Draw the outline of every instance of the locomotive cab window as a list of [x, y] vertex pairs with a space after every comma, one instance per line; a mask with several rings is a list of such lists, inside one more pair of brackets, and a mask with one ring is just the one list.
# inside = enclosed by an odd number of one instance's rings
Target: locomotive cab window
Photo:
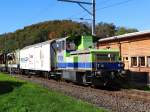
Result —
[[97, 54], [97, 61], [115, 61], [116, 57], [116, 55], [114, 54]]
[[66, 41], [66, 48], [67, 52], [76, 51], [78, 47], [81, 43], [81, 36], [76, 36], [78, 37], [74, 36], [73, 37], [67, 38]]
[[57, 50], [60, 51], [65, 50], [65, 41], [58, 41], [56, 45], [57, 46]]
[[76, 49], [75, 43], [73, 41], [71, 42], [67, 42], [66, 45], [66, 50], [69, 51], [75, 51]]

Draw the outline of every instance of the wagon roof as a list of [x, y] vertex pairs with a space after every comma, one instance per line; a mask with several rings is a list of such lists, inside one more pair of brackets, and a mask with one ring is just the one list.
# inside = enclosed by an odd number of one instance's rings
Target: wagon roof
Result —
[[26, 49], [34, 46], [42, 45], [40, 44], [45, 44], [49, 43], [49, 44], [53, 42], [55, 40], [53, 39], [54, 40], [50, 40], [43, 42], [31, 45], [25, 47], [22, 49]]

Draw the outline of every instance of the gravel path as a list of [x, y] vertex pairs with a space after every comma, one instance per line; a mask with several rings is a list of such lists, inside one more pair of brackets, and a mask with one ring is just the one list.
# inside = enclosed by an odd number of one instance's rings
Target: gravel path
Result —
[[150, 92], [146, 92], [133, 90], [128, 90], [114, 91], [110, 91], [98, 89], [96, 89], [89, 87], [85, 87], [77, 85], [71, 84], [73, 83], [69, 83], [58, 81], [45, 79], [43, 78], [35, 77], [27, 78], [29, 77], [19, 75], [18, 78], [40, 84], [43, 86], [52, 90], [58, 91], [63, 93], [66, 95], [74, 97], [78, 99], [81, 99], [90, 103], [94, 104], [99, 107], [103, 107], [114, 112], [150, 112]]

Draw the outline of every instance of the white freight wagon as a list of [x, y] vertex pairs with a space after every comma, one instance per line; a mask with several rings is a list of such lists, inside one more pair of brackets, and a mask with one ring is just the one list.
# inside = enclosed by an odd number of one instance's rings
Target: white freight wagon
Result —
[[55, 48], [54, 44], [55, 45], [53, 40], [49, 40], [51, 41], [48, 41], [37, 44], [29, 46], [26, 47], [20, 50], [20, 69], [25, 70], [40, 71], [44, 71], [48, 72], [52, 70], [52, 67], [53, 69], [55, 65], [54, 63]]

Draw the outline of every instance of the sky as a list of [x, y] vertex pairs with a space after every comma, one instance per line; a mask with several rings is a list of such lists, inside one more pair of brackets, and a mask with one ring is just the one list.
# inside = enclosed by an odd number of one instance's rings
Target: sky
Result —
[[[21, 29], [28, 25], [35, 24], [41, 22], [50, 20], [54, 20], [71, 19], [75, 21], [86, 22], [84, 21], [91, 23], [91, 21], [87, 20], [80, 20], [77, 18], [82, 18], [89, 19], [92, 17], [80, 7], [76, 4], [72, 3], [61, 2], [56, 0], [1, 0], [0, 3], [0, 34], [17, 31], [15, 30], [20, 29]], [[141, 31], [146, 30], [150, 30], [150, 0], [96, 0], [96, 23], [98, 23], [102, 21], [104, 22], [113, 23], [117, 26], [124, 26], [130, 28], [136, 28]], [[92, 6], [85, 5], [86, 8], [90, 10]], [[82, 1], [90, 2], [93, 0], [79, 0]]]

